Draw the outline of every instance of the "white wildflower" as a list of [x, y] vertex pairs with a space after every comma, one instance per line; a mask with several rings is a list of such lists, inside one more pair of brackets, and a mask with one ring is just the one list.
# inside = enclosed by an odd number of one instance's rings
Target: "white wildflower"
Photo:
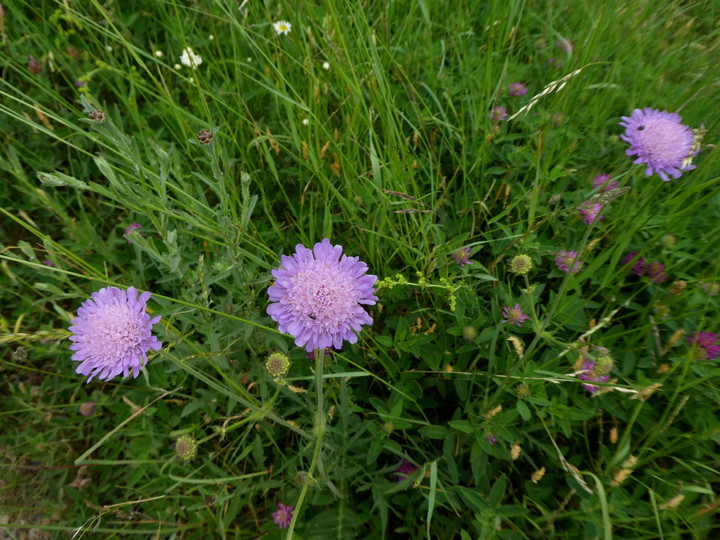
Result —
[[203, 63], [202, 58], [194, 53], [190, 47], [184, 49], [180, 58], [181, 63], [186, 66], [190, 68], [195, 69]]

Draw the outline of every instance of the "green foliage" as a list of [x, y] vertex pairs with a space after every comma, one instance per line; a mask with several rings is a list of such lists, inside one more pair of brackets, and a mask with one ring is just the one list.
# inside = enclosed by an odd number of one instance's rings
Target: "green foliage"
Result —
[[[279, 502], [295, 507], [294, 538], [711, 538], [717, 536], [718, 362], [699, 359], [687, 336], [698, 330], [719, 333], [720, 211], [717, 97], [719, 37], [714, 2], [615, 0], [603, 2], [398, 1], [246, 2], [25, 2], [10, 0], [0, 9], [0, 136], [0, 259], [2, 263], [0, 447], [2, 527], [78, 537], [285, 538], [271, 517]], [[361, 331], [358, 343], [327, 355], [324, 370], [277, 328], [265, 311], [272, 271], [297, 243], [310, 246], [326, 237], [366, 263], [379, 278], [373, 325]], [[154, 329], [163, 345], [138, 378], [86, 384], [70, 360], [66, 331], [81, 301], [108, 284], [151, 291], [150, 311], [163, 319]], [[693, 170], [667, 184], [631, 162], [617, 122], [638, 106], [679, 111], [686, 125], [708, 129]], [[628, 192], [606, 204], [602, 221], [585, 226], [576, 209], [594, 194], [592, 178], [607, 172]], [[608, 349], [615, 365], [598, 393], [585, 391], [578, 374], [600, 346]], [[665, 282], [636, 276], [621, 262], [629, 251], [664, 264]], [[529, 111], [497, 124], [487, 116], [498, 105], [515, 114], [550, 83], [580, 69], [562, 88], [540, 97]], [[291, 371], [277, 380], [264, 370], [268, 354], [285, 352]], [[567, 275], [553, 260], [562, 250], [580, 252], [581, 270]], [[521, 327], [501, 323], [503, 307], [518, 304], [529, 318]], [[510, 272], [509, 263], [518, 254], [530, 255], [534, 267], [526, 276]], [[196, 457], [178, 461], [175, 446], [180, 438], [197, 441]], [[195, 70], [176, 63], [187, 46], [204, 59]], [[271, 23], [282, 18], [293, 24], [289, 35], [276, 35]], [[508, 84], [520, 81], [528, 86], [527, 96], [509, 97]], [[458, 266], [452, 253], [468, 247], [472, 264]], [[95, 414], [81, 417], [79, 406], [93, 400]], [[565, 38], [575, 46], [565, 52], [556, 44]], [[403, 459], [414, 471], [395, 474]]]

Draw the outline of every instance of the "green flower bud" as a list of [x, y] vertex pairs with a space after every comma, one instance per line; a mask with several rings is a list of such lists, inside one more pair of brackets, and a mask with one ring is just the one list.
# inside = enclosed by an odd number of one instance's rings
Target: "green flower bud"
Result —
[[511, 259], [510, 264], [510, 272], [520, 275], [524, 275], [528, 273], [533, 267], [533, 262], [530, 256], [525, 254], [521, 254], [516, 256]]
[[178, 458], [185, 463], [189, 462], [196, 457], [197, 451], [197, 441], [192, 436], [185, 434], [178, 438], [175, 444], [175, 451]]
[[277, 378], [284, 376], [289, 372], [290, 362], [286, 355], [281, 353], [272, 353], [267, 359], [265, 366], [267, 371], [272, 377]]

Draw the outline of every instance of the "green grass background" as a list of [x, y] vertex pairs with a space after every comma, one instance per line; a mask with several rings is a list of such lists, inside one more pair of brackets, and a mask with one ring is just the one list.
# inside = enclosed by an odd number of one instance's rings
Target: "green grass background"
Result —
[[[295, 538], [712, 538], [718, 536], [718, 363], [698, 361], [685, 336], [695, 331], [720, 331], [717, 296], [709, 294], [720, 277], [720, 184], [718, 180], [719, 12], [716, 1], [298, 1], [224, 1], [2, 2], [0, 65], [0, 229], [1, 293], [0, 527], [18, 538], [32, 528], [49, 538], [83, 537], [222, 538], [285, 538], [270, 517], [279, 502], [296, 507], [313, 454], [316, 408], [313, 363], [266, 315], [267, 291], [280, 256], [328, 237], [383, 280], [373, 326], [326, 361], [323, 406], [330, 417], [321, 445], [323, 469], [313, 474], [293, 532]], [[152, 291], [151, 311], [163, 317], [155, 332], [165, 345], [138, 379], [84, 382], [70, 360], [66, 330], [82, 300], [108, 284]], [[680, 112], [686, 125], [708, 129], [695, 169], [666, 184], [626, 156], [619, 119], [639, 106]], [[593, 328], [587, 340], [612, 351], [614, 390], [589, 395], [571, 374], [578, 357], [578, 338]], [[592, 177], [607, 172], [630, 191], [604, 208], [605, 221], [587, 227], [575, 208], [592, 194]], [[671, 279], [659, 284], [631, 275], [620, 261], [630, 250], [663, 263]], [[515, 113], [549, 83], [581, 68], [562, 90], [544, 96], [530, 112], [494, 126], [487, 114], [496, 105]], [[284, 350], [293, 362], [287, 386], [276, 384], [262, 368], [268, 353]], [[198, 457], [186, 464], [174, 459], [174, 441], [184, 433], [199, 440]], [[566, 276], [552, 261], [560, 249], [582, 252], [582, 271]], [[500, 324], [502, 307], [519, 303], [531, 318], [520, 328]], [[506, 262], [518, 253], [530, 254], [536, 267], [525, 279], [509, 273]], [[197, 70], [174, 67], [186, 46], [204, 58]], [[419, 470], [401, 483], [393, 473], [404, 457]], [[470, 246], [474, 264], [460, 268], [450, 254]], [[271, 23], [284, 18], [294, 25], [289, 35], [277, 36]], [[102, 125], [87, 118], [88, 104], [107, 114]], [[614, 482], [630, 455], [637, 461], [622, 483]], [[509, 97], [512, 82], [526, 83], [527, 96]], [[80, 417], [79, 404], [94, 400], [95, 416]], [[123, 234], [130, 222], [141, 222], [145, 236]], [[210, 146], [196, 141], [201, 128], [214, 131]], [[566, 54], [555, 44], [564, 37], [575, 46]], [[478, 331], [473, 341], [461, 336], [467, 325]], [[521, 340], [522, 357], [507, 338]]]

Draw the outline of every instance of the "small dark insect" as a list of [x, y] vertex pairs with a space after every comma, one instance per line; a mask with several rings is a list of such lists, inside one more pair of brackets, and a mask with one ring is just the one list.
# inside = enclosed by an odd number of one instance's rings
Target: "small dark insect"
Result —
[[637, 130], [639, 131], [643, 131], [645, 128], [645, 126], [641, 125], [642, 126], [638, 126]]
[[308, 317], [313, 320], [315, 320], [318, 318], [314, 315], [310, 314], [308, 314]]

